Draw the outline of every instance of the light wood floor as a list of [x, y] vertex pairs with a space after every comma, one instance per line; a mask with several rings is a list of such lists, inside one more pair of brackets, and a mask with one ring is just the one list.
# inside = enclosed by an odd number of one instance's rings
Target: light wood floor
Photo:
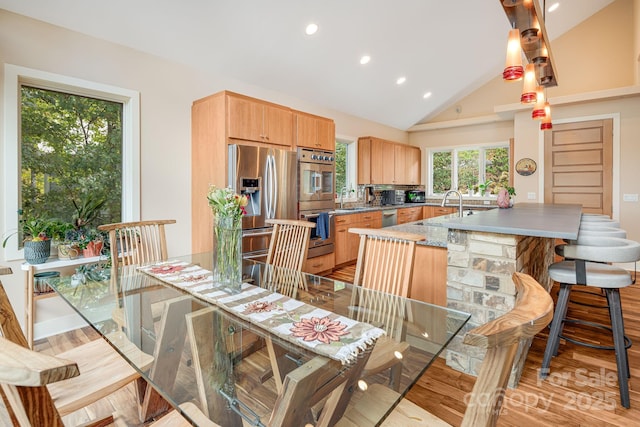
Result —
[[[631, 410], [620, 407], [614, 351], [595, 350], [565, 342], [561, 343], [558, 356], [552, 360], [550, 377], [543, 382], [537, 378], [547, 337], [546, 330], [535, 336], [518, 389], [506, 391], [503, 409], [498, 422], [498, 426], [611, 426], [615, 425], [624, 426], [640, 425], [640, 325], [640, 290], [637, 285], [621, 290], [626, 332], [635, 344], [629, 349]], [[465, 408], [465, 395], [471, 391], [475, 378], [447, 367], [444, 359], [439, 359], [428, 370], [408, 394], [407, 398], [455, 426], [460, 425]], [[133, 387], [128, 386], [110, 397], [88, 408], [89, 413], [100, 415], [116, 412], [116, 426], [140, 426], [133, 400]], [[97, 339], [98, 335], [88, 327], [38, 341], [35, 346], [38, 351], [55, 353], [88, 340]], [[569, 314], [579, 318], [608, 324], [606, 310], [571, 304]], [[610, 342], [609, 334], [595, 329], [567, 328], [566, 332], [594, 342]], [[352, 281], [354, 269], [352, 265], [333, 272], [330, 277], [348, 282]], [[575, 294], [573, 300], [601, 303], [602, 299], [595, 295]], [[85, 415], [80, 411], [65, 418], [66, 425], [77, 425]], [[554, 299], [558, 291], [555, 287], [552, 292]]]

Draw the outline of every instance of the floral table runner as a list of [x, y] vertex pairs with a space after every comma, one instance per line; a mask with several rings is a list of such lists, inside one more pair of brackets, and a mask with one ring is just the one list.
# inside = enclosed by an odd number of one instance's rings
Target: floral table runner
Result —
[[141, 271], [171, 285], [187, 292], [200, 299], [220, 307], [265, 330], [293, 343], [310, 349], [319, 354], [339, 361], [345, 364], [353, 362], [359, 353], [372, 346], [379, 337], [385, 334], [384, 330], [365, 323], [318, 308], [276, 292], [246, 283], [242, 284], [241, 293], [230, 294], [214, 281], [212, 272], [199, 266], [180, 261], [166, 261], [138, 267]]

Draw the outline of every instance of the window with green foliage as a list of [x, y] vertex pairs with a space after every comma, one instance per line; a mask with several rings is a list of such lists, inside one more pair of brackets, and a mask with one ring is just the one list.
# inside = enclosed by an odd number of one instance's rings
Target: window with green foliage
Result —
[[21, 210], [24, 218], [37, 217], [71, 222], [78, 207], [88, 199], [105, 201], [99, 215], [99, 223], [121, 222], [122, 186], [122, 103], [103, 100], [33, 87], [21, 86], [21, 180], [20, 184]]
[[456, 189], [466, 194], [470, 190], [476, 192], [478, 184], [489, 183], [488, 187], [493, 193], [496, 189], [510, 185], [509, 180], [509, 161], [510, 155], [508, 143], [494, 146], [482, 146], [446, 149], [432, 150], [430, 154], [430, 194], [441, 194], [452, 189]]
[[[81, 214], [84, 220], [90, 219], [89, 228], [105, 222], [138, 221], [140, 217], [140, 93], [129, 89], [4, 63], [3, 97], [4, 107], [4, 150], [2, 159], [4, 176], [2, 196], [4, 209], [4, 224], [3, 237], [19, 234], [29, 217], [37, 217], [47, 222], [74, 222], [77, 213]], [[4, 242], [4, 260], [17, 260], [23, 258], [22, 239], [19, 235]], [[52, 232], [61, 232], [65, 224], [59, 223]]]
[[356, 160], [357, 156], [356, 149], [356, 144], [354, 141], [345, 139], [337, 139], [335, 153], [335, 168], [336, 172], [335, 187], [336, 198], [339, 198], [342, 190], [345, 189], [343, 198], [347, 199], [355, 197], [357, 185], [356, 180]]

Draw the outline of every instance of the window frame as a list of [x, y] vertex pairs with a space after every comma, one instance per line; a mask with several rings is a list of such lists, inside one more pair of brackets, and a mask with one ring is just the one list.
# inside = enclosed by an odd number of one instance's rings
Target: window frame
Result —
[[[510, 141], [501, 141], [488, 143], [458, 146], [434, 147], [429, 149], [428, 154], [428, 196], [441, 196], [445, 193], [434, 193], [433, 188], [433, 154], [439, 152], [452, 152], [452, 189], [456, 190], [459, 186], [458, 179], [458, 172], [457, 168], [458, 152], [469, 150], [479, 150], [479, 158], [481, 162], [479, 166], [479, 172], [482, 178], [479, 182], [485, 182], [486, 161], [486, 150], [496, 148], [507, 148], [509, 151], [509, 181], [511, 186], [513, 183], [513, 147]], [[485, 197], [481, 194], [480, 198]], [[465, 194], [462, 196], [469, 196]]]
[[[4, 64], [4, 182], [3, 186], [4, 222], [3, 234], [17, 229], [19, 224], [18, 209], [20, 198], [20, 172], [19, 168], [21, 131], [20, 119], [21, 103], [21, 86], [26, 85], [121, 103], [123, 104], [122, 130], [123, 145], [122, 174], [122, 221], [138, 221], [140, 217], [140, 92], [132, 90], [10, 64]], [[23, 258], [23, 249], [20, 249], [18, 239], [10, 239], [5, 249], [5, 260], [17, 260]]]
[[[352, 196], [347, 195], [342, 202], [357, 202], [358, 187], [357, 178], [357, 138], [342, 136], [336, 136], [336, 144], [339, 143], [347, 144], [347, 162], [346, 185], [348, 190], [352, 187], [354, 191]], [[337, 188], [335, 190], [336, 195], [335, 202], [340, 203], [340, 193], [341, 189]]]

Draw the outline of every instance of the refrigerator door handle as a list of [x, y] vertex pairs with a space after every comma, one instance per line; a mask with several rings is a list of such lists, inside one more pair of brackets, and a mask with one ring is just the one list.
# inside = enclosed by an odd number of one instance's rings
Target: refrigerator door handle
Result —
[[277, 177], [275, 167], [275, 159], [273, 155], [269, 154], [266, 159], [266, 181], [265, 185], [266, 201], [266, 219], [271, 219], [275, 218], [275, 212], [277, 193]]
[[270, 156], [272, 164], [271, 170], [272, 168], [273, 190], [272, 205], [271, 209], [272, 213], [272, 218], [275, 218], [276, 211], [278, 200], [278, 180], [279, 182], [278, 170], [276, 160], [274, 155]]

